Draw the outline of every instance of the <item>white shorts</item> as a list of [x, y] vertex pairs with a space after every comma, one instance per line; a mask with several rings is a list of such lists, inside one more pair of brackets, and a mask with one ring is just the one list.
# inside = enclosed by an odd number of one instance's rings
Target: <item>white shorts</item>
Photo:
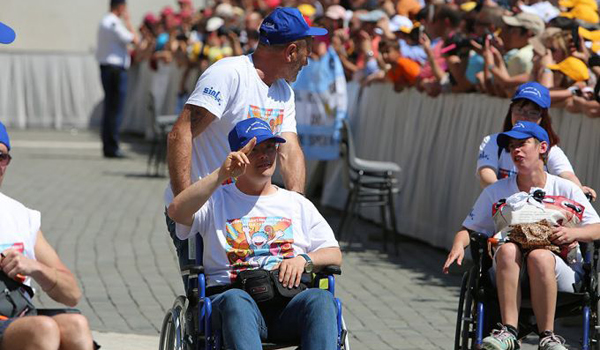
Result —
[[[558, 291], [571, 293], [575, 292], [573, 285], [581, 280], [584, 273], [576, 271], [572, 268], [559, 256], [553, 253], [555, 260], [555, 271], [558, 289]], [[521, 267], [521, 283], [529, 283], [526, 263], [524, 262]], [[496, 259], [494, 254], [493, 265], [490, 271], [491, 282], [495, 284]]]

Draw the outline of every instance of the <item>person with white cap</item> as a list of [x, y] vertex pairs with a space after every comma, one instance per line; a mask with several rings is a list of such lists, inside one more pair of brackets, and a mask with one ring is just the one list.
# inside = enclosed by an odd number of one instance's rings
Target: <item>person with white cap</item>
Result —
[[[502, 16], [502, 20], [504, 25], [499, 36], [503, 45], [500, 50], [492, 45], [489, 38], [485, 42], [483, 54], [485, 66], [484, 67], [484, 74], [489, 78], [493, 77], [493, 82], [497, 89], [502, 91], [502, 93], [511, 96], [516, 87], [530, 80], [530, 74], [533, 67], [533, 60], [534, 54], [533, 47], [530, 43], [531, 38], [541, 35], [545, 27], [544, 21], [538, 15], [522, 12], [514, 16]], [[504, 52], [504, 57], [500, 56]]]
[[[274, 132], [287, 141], [278, 148], [282, 176], [286, 189], [303, 193], [305, 184], [305, 163], [296, 132], [295, 107], [294, 93], [288, 83], [295, 81], [300, 69], [307, 64], [312, 44], [312, 37], [328, 34], [326, 29], [310, 27], [296, 8], [277, 8], [265, 18], [260, 27], [260, 42], [253, 55], [224, 58], [208, 68], [199, 79], [195, 88], [168, 137], [168, 150], [167, 154], [170, 182], [165, 192], [165, 204], [169, 206], [173, 197], [198, 180], [208, 175], [218, 167], [228, 154], [227, 134], [237, 122], [252, 117], [258, 117], [268, 122]], [[172, 220], [167, 216], [167, 225], [176, 246], [181, 266], [187, 263], [187, 242], [176, 239]]]

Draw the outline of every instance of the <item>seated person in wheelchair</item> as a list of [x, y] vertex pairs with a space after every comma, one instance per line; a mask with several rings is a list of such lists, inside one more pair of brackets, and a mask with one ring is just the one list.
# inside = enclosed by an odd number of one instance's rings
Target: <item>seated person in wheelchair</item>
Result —
[[[453, 262], [462, 263], [465, 248], [469, 243], [468, 230], [484, 233], [491, 237], [496, 233], [492, 211], [493, 206], [502, 199], [506, 199], [517, 193], [526, 197], [530, 194], [528, 201], [534, 201], [534, 193], [542, 189], [546, 196], [562, 196], [577, 203], [584, 210], [576, 227], [568, 227], [552, 223], [547, 240], [566, 253], [578, 248], [577, 242], [589, 242], [600, 239], [600, 218], [579, 187], [569, 181], [545, 172], [544, 167], [549, 147], [548, 136], [545, 130], [535, 123], [520, 121], [509, 131], [500, 134], [497, 140], [499, 147], [507, 148], [518, 171], [516, 175], [496, 182], [483, 190], [471, 211], [463, 223], [463, 229], [456, 234], [453, 246], [443, 268], [445, 274]], [[520, 276], [522, 268], [527, 272], [522, 275], [528, 277], [533, 311], [535, 316], [540, 337], [539, 348], [543, 350], [564, 350], [564, 339], [554, 334], [554, 321], [557, 298], [557, 291], [574, 292], [573, 284], [580, 280], [583, 274], [581, 255], [575, 260], [569, 253], [568, 263], [560, 256], [547, 249], [535, 249], [526, 251], [510, 240], [510, 233], [507, 241], [499, 246], [493, 258], [493, 269], [498, 294], [502, 324], [487, 337], [483, 339], [483, 349], [514, 349], [519, 347], [517, 336], [518, 318], [521, 295]]]
[[[93, 349], [93, 339], [86, 318], [80, 314], [64, 313], [52, 317], [44, 316], [37, 316], [28, 292], [32, 291], [29, 287], [32, 279], [55, 301], [72, 307], [76, 305], [81, 297], [81, 292], [72, 273], [61, 261], [56, 252], [46, 240], [40, 228], [41, 222], [40, 212], [28, 208], [0, 192], [0, 280], [3, 288], [17, 289], [8, 296], [4, 292], [0, 298], [0, 350], [11, 349], [52, 349], [89, 350]], [[9, 137], [4, 125], [0, 122], [0, 185], [1, 185], [11, 159]], [[13, 307], [14, 302], [17, 306]]]
[[[316, 288], [306, 289], [287, 301], [274, 299], [259, 304], [244, 290], [231, 287], [239, 274], [255, 269], [278, 270], [280, 283], [287, 289], [299, 286], [304, 272], [311, 272], [328, 265], [342, 265], [341, 251], [331, 228], [312, 203], [300, 194], [277, 187], [270, 182], [276, 166], [278, 143], [284, 143], [285, 139], [273, 135], [268, 123], [257, 118], [250, 118], [238, 123], [229, 134], [229, 144], [232, 151], [221, 166], [208, 176], [201, 179], [176, 196], [168, 209], [168, 215], [178, 223], [176, 231], [179, 239], [185, 239], [199, 232], [204, 243], [203, 265], [208, 282], [207, 294], [213, 302], [213, 324], [221, 329], [225, 349], [262, 349], [261, 341], [300, 341], [302, 349], [336, 349], [337, 340], [337, 310], [332, 293]], [[230, 178], [236, 179], [234, 183], [221, 185]]]

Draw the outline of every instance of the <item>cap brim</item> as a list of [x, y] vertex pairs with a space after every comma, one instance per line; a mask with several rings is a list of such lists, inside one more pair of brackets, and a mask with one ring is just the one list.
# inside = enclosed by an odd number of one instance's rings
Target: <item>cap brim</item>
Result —
[[521, 27], [522, 25], [522, 24], [519, 20], [514, 17], [510, 16], [502, 16], [502, 20], [506, 25], [510, 26]]
[[557, 64], [550, 64], [546, 66], [548, 69], [555, 70], [560, 70], [560, 66]]
[[328, 30], [324, 28], [316, 27], [309, 27], [308, 31], [306, 33], [307, 36], [321, 36], [326, 35], [328, 34]]
[[497, 140], [497, 145], [502, 148], [508, 148], [508, 144], [511, 138], [512, 139], [522, 140], [525, 139], [531, 138], [535, 137], [529, 134], [513, 130], [509, 131], [505, 132], [498, 135]]
[[260, 136], [256, 136], [257, 141], [256, 143], [257, 145], [261, 143], [269, 140], [273, 140], [277, 143], [286, 143], [286, 141], [284, 138], [276, 136], [262, 135], [258, 135]]
[[16, 34], [14, 30], [8, 26], [0, 22], [0, 43], [4, 44], [8, 44], [12, 43], [15, 39], [16, 38]]

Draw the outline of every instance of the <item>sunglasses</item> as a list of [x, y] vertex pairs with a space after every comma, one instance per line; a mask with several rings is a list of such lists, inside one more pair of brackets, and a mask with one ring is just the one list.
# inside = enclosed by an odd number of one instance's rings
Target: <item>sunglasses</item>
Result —
[[0, 166], [7, 166], [10, 162], [12, 158], [8, 153], [6, 153], [0, 152]]

